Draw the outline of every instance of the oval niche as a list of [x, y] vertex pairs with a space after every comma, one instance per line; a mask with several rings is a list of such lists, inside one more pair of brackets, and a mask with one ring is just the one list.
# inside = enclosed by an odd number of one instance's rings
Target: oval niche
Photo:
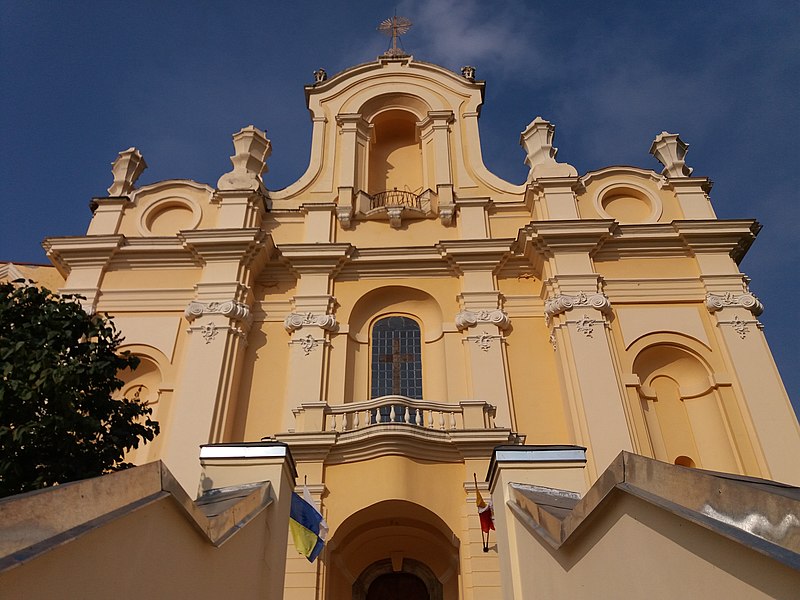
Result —
[[661, 205], [657, 198], [641, 189], [625, 185], [617, 185], [606, 188], [599, 194], [596, 203], [596, 207], [601, 216], [613, 219], [620, 223], [639, 223], [656, 222], [661, 215]]
[[141, 221], [142, 233], [149, 236], [172, 236], [183, 230], [196, 228], [200, 221], [200, 209], [186, 199], [178, 198], [166, 198], [153, 203], [144, 211]]

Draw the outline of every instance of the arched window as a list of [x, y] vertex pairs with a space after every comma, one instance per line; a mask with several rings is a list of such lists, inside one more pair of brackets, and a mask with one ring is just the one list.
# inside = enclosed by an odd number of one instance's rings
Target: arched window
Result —
[[400, 395], [415, 399], [422, 399], [421, 331], [418, 323], [411, 318], [400, 316], [391, 316], [380, 319], [373, 325], [372, 332], [371, 363], [371, 399], [389, 395]]

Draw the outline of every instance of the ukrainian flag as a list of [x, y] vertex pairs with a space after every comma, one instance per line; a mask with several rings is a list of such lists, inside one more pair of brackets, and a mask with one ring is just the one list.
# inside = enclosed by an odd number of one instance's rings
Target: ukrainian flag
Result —
[[304, 486], [304, 493], [302, 497], [293, 491], [292, 495], [289, 526], [297, 551], [306, 557], [310, 563], [314, 561], [321, 552], [324, 546], [324, 542], [328, 529], [327, 524], [315, 506], [307, 487]]

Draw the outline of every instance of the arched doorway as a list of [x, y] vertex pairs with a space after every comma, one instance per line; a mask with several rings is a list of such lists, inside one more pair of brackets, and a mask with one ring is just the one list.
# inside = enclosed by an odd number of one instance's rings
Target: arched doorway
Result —
[[387, 500], [372, 505], [353, 514], [338, 527], [329, 544], [326, 598], [330, 600], [348, 598], [356, 600], [368, 600], [402, 598], [406, 600], [455, 600], [458, 596], [459, 564], [459, 542], [453, 531], [437, 514], [418, 504], [403, 500]]
[[353, 584], [353, 600], [442, 600], [443, 596], [442, 584], [431, 569], [421, 562], [411, 559], [405, 559], [401, 561], [383, 560], [377, 561], [365, 569]]

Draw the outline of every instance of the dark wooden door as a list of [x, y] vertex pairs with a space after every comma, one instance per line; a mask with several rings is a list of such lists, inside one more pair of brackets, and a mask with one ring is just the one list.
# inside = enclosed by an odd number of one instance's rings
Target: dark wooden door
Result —
[[431, 600], [424, 582], [420, 578], [410, 573], [399, 572], [397, 573], [388, 573], [380, 576], [375, 579], [370, 586], [367, 595], [367, 600]]

